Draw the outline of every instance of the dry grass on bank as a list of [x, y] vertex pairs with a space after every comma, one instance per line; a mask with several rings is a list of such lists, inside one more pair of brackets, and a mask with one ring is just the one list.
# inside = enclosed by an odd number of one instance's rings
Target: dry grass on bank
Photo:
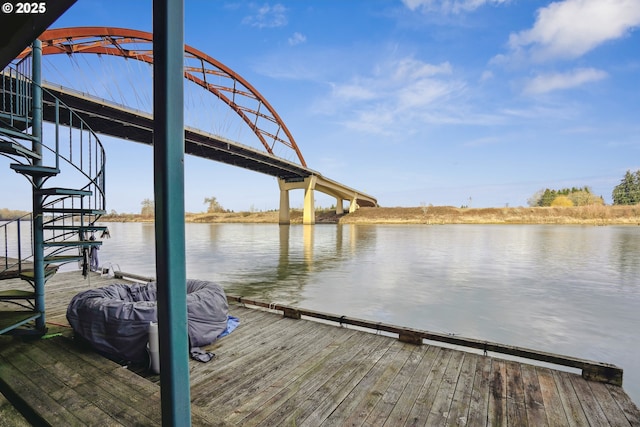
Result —
[[[505, 208], [459, 208], [447, 206], [361, 208], [354, 213], [342, 215], [337, 215], [330, 211], [316, 211], [316, 223], [367, 224], [576, 224], [599, 225], [640, 225], [640, 205], [630, 206], [603, 206], [593, 205], [580, 207], [527, 207]], [[198, 213], [187, 213], [185, 222], [202, 223], [278, 223], [279, 215], [277, 211], [262, 212]], [[153, 217], [144, 217], [133, 214], [120, 214], [101, 217], [101, 221], [127, 222], [140, 221], [153, 221]], [[290, 216], [292, 224], [302, 224], [302, 210], [292, 210]]]
[[363, 208], [340, 219], [340, 223], [404, 224], [579, 224], [610, 225], [617, 224], [640, 225], [640, 205], [630, 206], [603, 206], [594, 205], [578, 207], [527, 207], [505, 208], [461, 208], [442, 206], [434, 206], [414, 208]]

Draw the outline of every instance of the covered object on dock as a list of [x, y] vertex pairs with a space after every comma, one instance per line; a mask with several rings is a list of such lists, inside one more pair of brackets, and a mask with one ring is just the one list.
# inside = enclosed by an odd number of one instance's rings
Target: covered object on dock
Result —
[[[67, 318], [76, 335], [87, 341], [96, 349], [110, 358], [135, 362], [144, 362], [147, 358], [147, 350], [148, 334], [150, 322], [157, 322], [157, 290], [156, 281], [146, 284], [115, 284], [81, 292], [72, 298], [67, 310]], [[189, 343], [192, 348], [211, 344], [226, 330], [228, 318], [228, 304], [224, 291], [217, 283], [190, 279], [186, 281]]]

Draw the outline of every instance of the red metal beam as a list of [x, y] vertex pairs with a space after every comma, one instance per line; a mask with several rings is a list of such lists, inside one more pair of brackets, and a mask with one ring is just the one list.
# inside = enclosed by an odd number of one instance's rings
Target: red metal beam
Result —
[[[197, 84], [213, 94], [238, 114], [260, 140], [267, 152], [273, 155], [272, 148], [277, 142], [294, 151], [302, 166], [307, 166], [303, 156], [293, 137], [281, 118], [267, 100], [247, 81], [234, 71], [217, 60], [195, 48], [185, 45], [185, 60], [198, 60], [201, 66], [197, 67], [192, 64], [185, 65], [185, 78]], [[127, 44], [149, 44], [153, 42], [153, 34], [137, 30], [109, 27], [72, 27], [47, 30], [39, 37], [43, 45], [43, 55], [56, 54], [92, 54], [116, 56], [138, 60], [153, 65], [153, 52], [151, 47], [144, 49], [126, 49]], [[206, 81], [206, 75], [217, 75], [231, 80], [233, 84], [228, 86], [211, 84]], [[274, 134], [260, 127], [257, 119], [264, 119], [277, 125], [278, 131]], [[255, 100], [258, 104], [258, 109], [237, 103], [235, 94], [243, 98]], [[31, 48], [27, 48], [20, 56], [26, 56]], [[286, 138], [278, 136], [282, 131]], [[271, 146], [267, 139], [274, 140]], [[231, 98], [224, 93], [233, 94]]]

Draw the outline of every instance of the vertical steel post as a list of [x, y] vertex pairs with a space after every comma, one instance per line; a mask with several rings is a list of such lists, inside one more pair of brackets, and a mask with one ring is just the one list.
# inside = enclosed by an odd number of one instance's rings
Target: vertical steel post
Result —
[[154, 110], [154, 173], [156, 260], [156, 272], [158, 284], [158, 308], [162, 419], [163, 426], [189, 426], [191, 421], [186, 295], [185, 239], [184, 218], [184, 74], [184, 0], [153, 0]]
[[[43, 177], [37, 175], [33, 176], [32, 200], [33, 222], [32, 220], [34, 251], [34, 274], [35, 310], [41, 314], [36, 321], [37, 331], [44, 332], [46, 328], [44, 286], [45, 288], [44, 265], [44, 239], [42, 203], [43, 197], [39, 192], [44, 181]], [[32, 112], [33, 116], [32, 129], [32, 135], [35, 139], [33, 143], [32, 150], [42, 156], [42, 74], [42, 50], [41, 41], [37, 39], [33, 41], [32, 54]], [[42, 166], [41, 157], [33, 160], [34, 166]]]

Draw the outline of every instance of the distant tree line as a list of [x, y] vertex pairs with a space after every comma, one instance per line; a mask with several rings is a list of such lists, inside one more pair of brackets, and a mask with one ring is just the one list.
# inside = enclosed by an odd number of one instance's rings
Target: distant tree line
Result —
[[613, 188], [612, 197], [614, 205], [634, 205], [640, 203], [640, 170], [638, 170], [633, 174], [629, 169], [625, 174], [619, 185]]
[[550, 206], [577, 206], [600, 205], [604, 205], [604, 199], [600, 196], [594, 195], [589, 187], [579, 187], [565, 188], [557, 190], [547, 188], [537, 192], [528, 200], [529, 206], [537, 206], [541, 207]]

